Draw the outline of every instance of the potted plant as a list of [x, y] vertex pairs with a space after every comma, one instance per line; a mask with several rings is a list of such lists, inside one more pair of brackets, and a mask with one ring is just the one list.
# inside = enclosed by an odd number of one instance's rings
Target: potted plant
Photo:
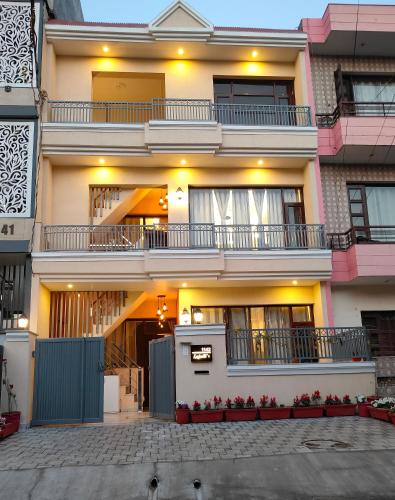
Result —
[[177, 401], [176, 404], [176, 422], [179, 424], [186, 424], [190, 422], [190, 411], [189, 407], [187, 403], [182, 401]]
[[249, 395], [246, 401], [240, 396], [236, 396], [232, 402], [230, 398], [226, 399], [225, 420], [228, 421], [251, 421], [256, 419], [257, 412], [254, 399]]
[[355, 406], [357, 405], [352, 404], [351, 400], [348, 394], [344, 395], [343, 400], [339, 400], [338, 396], [329, 394], [325, 400], [325, 413], [327, 417], [342, 416], [351, 416], [355, 415]]
[[260, 405], [258, 409], [260, 419], [263, 420], [286, 419], [291, 417], [291, 407], [286, 407], [282, 405], [279, 406], [275, 397], [272, 397], [269, 402], [269, 399], [267, 395], [262, 395], [260, 399]]
[[385, 421], [391, 421], [389, 411], [395, 407], [395, 398], [390, 397], [386, 397], [373, 401], [371, 406], [368, 407], [369, 413], [372, 418], [374, 418]]
[[3, 385], [4, 383], [7, 394], [8, 412], [2, 412], [1, 417], [5, 418], [7, 423], [11, 423], [11, 422], [15, 423], [14, 429], [15, 428], [14, 432], [18, 432], [20, 423], [21, 412], [16, 410], [17, 406], [16, 398], [16, 394], [14, 390], [14, 386], [10, 382], [7, 375], [7, 360], [3, 359], [4, 368], [5, 366]]
[[368, 401], [367, 400], [366, 396], [362, 395], [363, 394], [358, 394], [356, 397], [357, 404], [358, 410], [358, 415], [361, 417], [370, 417], [368, 407], [370, 406], [370, 402]]
[[191, 418], [193, 423], [204, 423], [221, 422], [223, 419], [223, 410], [219, 408], [222, 401], [220, 397], [214, 396], [213, 403], [214, 401], [214, 410], [212, 407], [211, 400], [205, 400], [203, 410], [201, 409], [201, 405], [198, 401], [194, 401], [193, 410], [191, 413]]
[[302, 394], [299, 398], [297, 395], [294, 400], [293, 411], [293, 418], [317, 418], [323, 416], [324, 408], [316, 403], [320, 400], [317, 397], [318, 395], [316, 390], [313, 394], [313, 397], [315, 394], [315, 405], [311, 405], [311, 397], [306, 393]]

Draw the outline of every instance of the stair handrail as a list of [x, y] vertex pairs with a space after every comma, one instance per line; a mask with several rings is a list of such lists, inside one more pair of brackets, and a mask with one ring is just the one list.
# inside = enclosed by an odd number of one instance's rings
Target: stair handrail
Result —
[[[142, 382], [142, 366], [138, 365], [136, 361], [131, 358], [118, 346], [114, 343], [112, 343], [112, 348], [116, 348], [115, 349], [119, 358], [122, 360], [121, 356], [125, 356], [124, 357], [129, 364], [129, 369], [133, 367], [138, 370], [137, 377], [137, 385], [136, 389], [137, 395], [138, 410], [140, 413], [143, 409], [143, 405]], [[132, 380], [130, 385], [132, 386]], [[125, 361], [122, 362], [125, 363]]]

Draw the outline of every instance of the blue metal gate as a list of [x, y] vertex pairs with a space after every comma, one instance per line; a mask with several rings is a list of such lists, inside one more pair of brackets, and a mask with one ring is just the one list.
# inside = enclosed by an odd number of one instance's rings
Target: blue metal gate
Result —
[[104, 338], [100, 337], [89, 338], [40, 339], [36, 341], [35, 360], [35, 377], [32, 425], [66, 423], [99, 422], [103, 420], [103, 403], [104, 381], [103, 365], [104, 361]]
[[169, 419], [174, 419], [175, 409], [175, 382], [174, 359], [174, 339], [172, 335], [161, 339], [151, 341], [149, 345], [149, 405], [151, 416]]

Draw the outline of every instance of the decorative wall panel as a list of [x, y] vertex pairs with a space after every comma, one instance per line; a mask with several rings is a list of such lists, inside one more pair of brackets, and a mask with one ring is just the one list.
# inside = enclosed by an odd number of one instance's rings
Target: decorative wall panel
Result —
[[[33, 55], [31, 47], [31, 9], [30, 2], [14, 2], [2, 1], [0, 5], [0, 85], [24, 86], [34, 84], [35, 82], [35, 76], [33, 66]], [[38, 22], [40, 11], [40, 7], [37, 3], [35, 6], [36, 18], [35, 32], [38, 41]]]
[[351, 228], [351, 223], [348, 203], [347, 188], [347, 183], [357, 183], [388, 182], [395, 183], [395, 166], [389, 166], [367, 165], [362, 166], [352, 165], [321, 165], [321, 175], [324, 201], [326, 226], [327, 232], [344, 232]]
[[33, 156], [34, 122], [0, 122], [0, 217], [31, 217], [31, 211], [32, 179], [33, 165]]
[[389, 74], [389, 76], [395, 73], [395, 58], [363, 57], [358, 58], [346, 57], [318, 56], [311, 57], [312, 77], [317, 113], [332, 113], [337, 104], [336, 97], [334, 73], [340, 63], [343, 72], [351, 72]]

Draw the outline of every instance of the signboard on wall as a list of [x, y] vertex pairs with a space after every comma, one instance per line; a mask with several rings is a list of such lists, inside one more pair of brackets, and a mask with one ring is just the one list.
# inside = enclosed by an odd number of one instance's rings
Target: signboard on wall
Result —
[[211, 362], [213, 358], [212, 357], [212, 345], [191, 345], [191, 362], [196, 363], [200, 363]]

